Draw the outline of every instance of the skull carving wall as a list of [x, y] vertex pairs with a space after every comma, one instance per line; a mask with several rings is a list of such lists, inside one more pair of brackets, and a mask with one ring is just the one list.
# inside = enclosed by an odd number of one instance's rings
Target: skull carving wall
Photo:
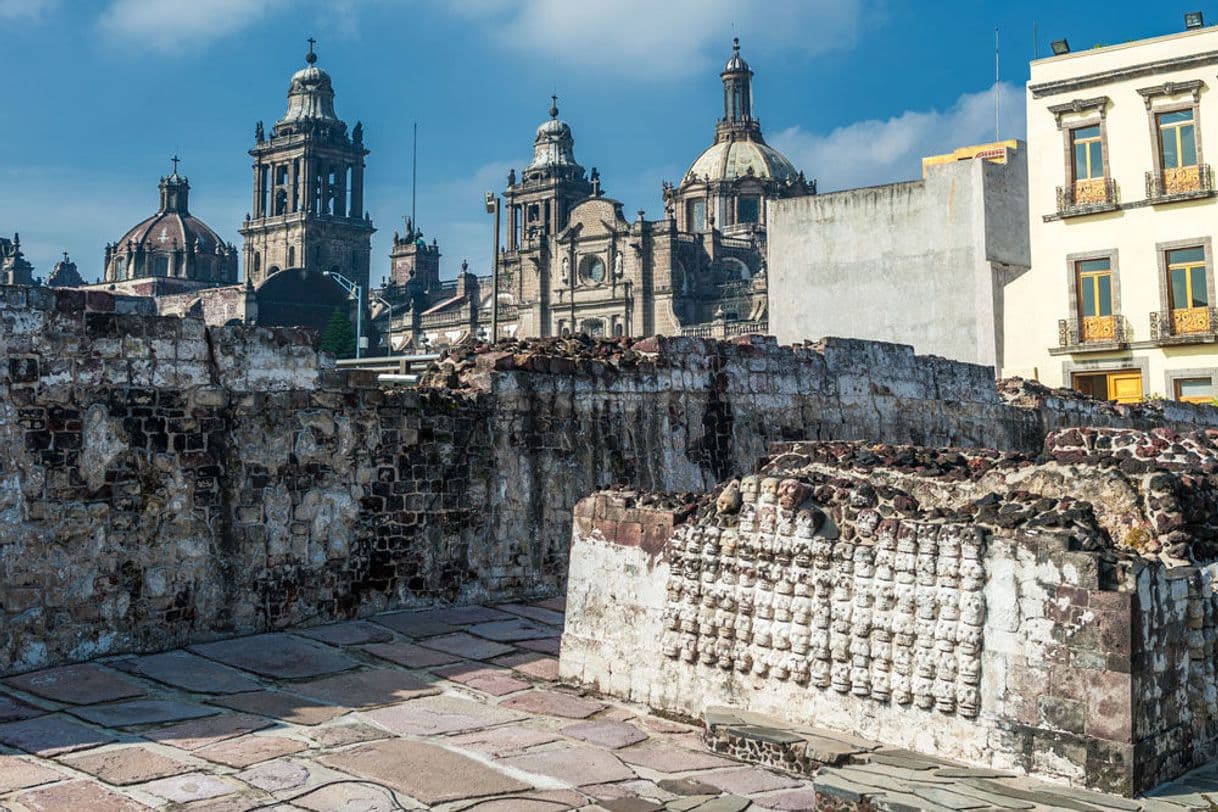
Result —
[[982, 635], [985, 614], [982, 530], [963, 523], [886, 519], [873, 509], [862, 510], [843, 528], [810, 499], [814, 489], [801, 479], [750, 478], [728, 487], [712, 515], [677, 527], [670, 545], [663, 653], [693, 666], [730, 670], [768, 680], [793, 681], [814, 691], [829, 691], [968, 717], [979, 714]]

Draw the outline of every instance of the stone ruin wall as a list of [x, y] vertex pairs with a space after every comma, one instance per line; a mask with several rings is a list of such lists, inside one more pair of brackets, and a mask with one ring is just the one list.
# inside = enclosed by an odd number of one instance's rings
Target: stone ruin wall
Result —
[[[716, 704], [742, 708], [946, 756], [1124, 794], [1145, 790], [1213, 757], [1218, 749], [1214, 572], [1217, 432], [1181, 436], [1168, 431], [1070, 430], [1049, 436], [1045, 455], [946, 451], [839, 443], [780, 445], [761, 475], [732, 481], [692, 502], [614, 490], [586, 499], [577, 506], [561, 671], [564, 677], [622, 697], [694, 717]], [[1037, 492], [1037, 483], [1057, 483], [1046, 471], [1079, 484], [1070, 494]], [[996, 491], [975, 486], [1004, 479], [1012, 484]], [[1129, 531], [1129, 491], [1138, 517]]]
[[337, 372], [303, 331], [205, 327], [201, 320], [149, 316], [136, 300], [98, 292], [0, 287], [0, 440], [10, 452], [0, 458], [0, 673], [120, 651], [161, 649], [197, 640], [426, 602], [507, 598], [558, 590], [566, 581], [573, 505], [583, 496], [618, 481], [664, 491], [698, 490], [752, 467], [771, 441], [867, 437], [888, 441], [1035, 449], [1050, 422], [1194, 425], [1215, 419], [1211, 410], [1172, 404], [1145, 410], [1112, 407], [1019, 384], [1001, 398], [983, 368], [914, 356], [908, 347], [840, 340], [792, 350], [758, 338], [723, 344], [694, 338], [593, 344], [558, 340], [506, 343], [494, 351], [447, 360], [428, 376], [435, 385], [414, 390], [381, 390], [369, 374]]

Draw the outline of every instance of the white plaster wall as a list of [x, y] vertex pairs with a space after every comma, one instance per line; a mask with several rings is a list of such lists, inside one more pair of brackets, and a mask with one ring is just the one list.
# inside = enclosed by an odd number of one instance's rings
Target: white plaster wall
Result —
[[993, 264], [1028, 266], [1025, 171], [1022, 150], [1014, 150], [1008, 166], [972, 160], [930, 167], [926, 181], [905, 182], [769, 203], [769, 242], [770, 328], [783, 344], [832, 335], [908, 343], [918, 352], [1000, 367], [1000, 293], [1005, 274]]

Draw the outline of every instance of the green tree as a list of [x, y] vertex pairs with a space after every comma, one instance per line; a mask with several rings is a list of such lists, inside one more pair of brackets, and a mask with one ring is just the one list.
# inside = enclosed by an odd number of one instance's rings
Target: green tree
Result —
[[353, 325], [342, 307], [334, 309], [320, 338], [320, 349], [330, 353], [339, 358], [345, 358], [354, 356], [356, 338]]

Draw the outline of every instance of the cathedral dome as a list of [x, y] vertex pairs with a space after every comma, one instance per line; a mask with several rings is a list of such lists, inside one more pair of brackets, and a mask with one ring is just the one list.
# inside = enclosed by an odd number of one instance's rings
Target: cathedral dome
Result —
[[175, 157], [175, 171], [159, 181], [160, 205], [157, 212], [139, 222], [106, 250], [106, 280], [111, 281], [148, 276], [175, 276], [205, 281], [230, 283], [236, 281], [236, 250], [232, 245], [226, 244], [212, 228], [188, 211], [189, 182], [177, 173]]
[[682, 183], [728, 181], [744, 177], [755, 177], [760, 179], [784, 181], [796, 178], [799, 173], [788, 159], [778, 151], [763, 142], [750, 139], [720, 141], [712, 145], [695, 160], [685, 174]]
[[[115, 245], [125, 248], [128, 244], [144, 246], [145, 250], [154, 251], [160, 250], [171, 251], [176, 248], [184, 248], [193, 244], [199, 252], [213, 252], [225, 244], [215, 231], [204, 222], [190, 214], [186, 207], [185, 191], [189, 188], [187, 180], [175, 174], [162, 180], [162, 207], [154, 214], [146, 218], [126, 232]], [[171, 195], [175, 192], [182, 195], [179, 202], [174, 202]]]

